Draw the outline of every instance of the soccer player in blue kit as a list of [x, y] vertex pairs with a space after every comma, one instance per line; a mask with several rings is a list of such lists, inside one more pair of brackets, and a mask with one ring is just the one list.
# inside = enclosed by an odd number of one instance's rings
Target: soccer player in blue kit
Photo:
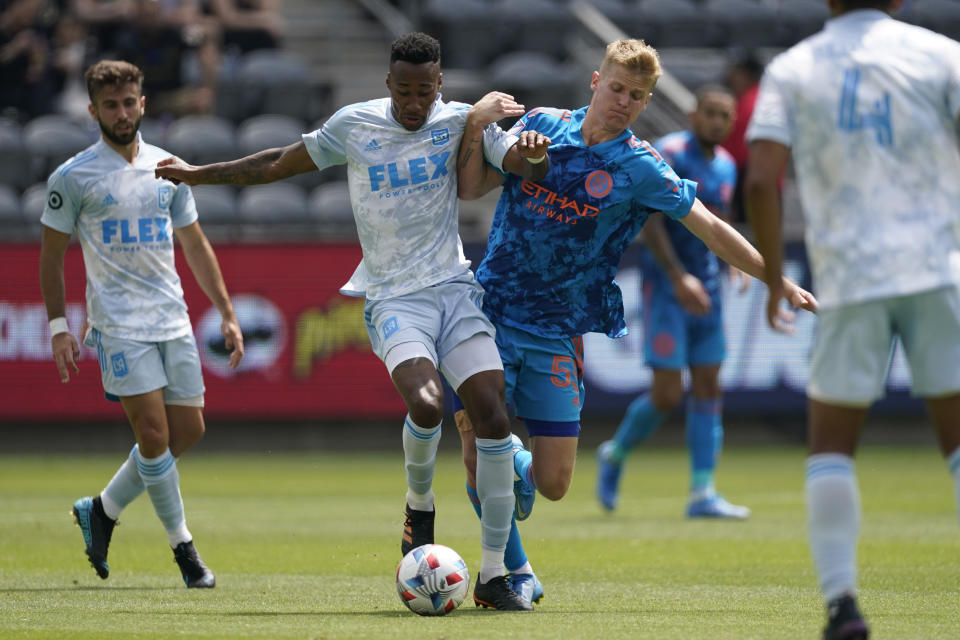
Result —
[[[702, 242], [677, 221], [652, 215], [643, 231], [649, 250], [642, 258], [643, 286], [644, 360], [654, 370], [651, 389], [631, 403], [614, 437], [598, 448], [597, 496], [604, 508], [615, 510], [624, 460], [632, 448], [647, 439], [684, 399], [683, 368], [690, 369], [691, 393], [686, 408], [686, 435], [691, 467], [690, 497], [686, 511], [687, 517], [713, 517], [743, 519], [749, 516], [749, 508], [728, 503], [714, 488], [714, 471], [722, 443], [720, 368], [725, 355], [718, 261]], [[737, 178], [734, 158], [719, 145], [726, 137], [735, 119], [735, 100], [730, 91], [716, 84], [699, 89], [690, 129], [669, 134], [655, 143], [656, 149], [677, 174], [697, 182], [697, 197], [715, 214], [728, 220]], [[731, 266], [731, 278], [743, 280], [743, 274]]]
[[[763, 277], [764, 263], [759, 254], [738, 232], [707, 209], [696, 197], [696, 182], [680, 179], [655, 149], [629, 132], [629, 127], [647, 105], [661, 70], [657, 51], [640, 40], [619, 40], [608, 45], [601, 68], [593, 73], [590, 86], [593, 93], [589, 106], [574, 111], [554, 108], [536, 108], [524, 115], [510, 132], [533, 131], [549, 138], [549, 173], [538, 181], [503, 174], [483, 161], [480, 136], [470, 135], [470, 115], [458, 158], [459, 194], [464, 199], [476, 198], [503, 184], [484, 258], [476, 273], [485, 290], [483, 309], [496, 327], [496, 340], [504, 366], [507, 399], [530, 435], [531, 452], [516, 448], [514, 456], [516, 515], [527, 516], [536, 490], [553, 501], [564, 497], [572, 478], [580, 430], [580, 412], [584, 400], [582, 334], [595, 331], [617, 338], [626, 334], [622, 296], [613, 278], [621, 257], [652, 212], [660, 211], [684, 224], [722, 259], [755, 277]], [[813, 311], [817, 305], [811, 294], [784, 278], [782, 293], [791, 305]], [[530, 570], [516, 535], [510, 538], [505, 557], [508, 571], [522, 559], [524, 571]], [[456, 413], [469, 475], [469, 450], [473, 432], [466, 414]], [[542, 588], [531, 572], [534, 599], [542, 595]], [[778, 318], [782, 327], [793, 315], [784, 309]]]

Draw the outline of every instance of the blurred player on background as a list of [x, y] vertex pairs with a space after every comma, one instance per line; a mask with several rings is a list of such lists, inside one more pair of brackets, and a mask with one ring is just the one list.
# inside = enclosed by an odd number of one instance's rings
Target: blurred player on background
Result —
[[[535, 131], [549, 139], [550, 172], [536, 180], [503, 174], [483, 161], [479, 140], [465, 137], [458, 163], [460, 196], [470, 200], [503, 184], [485, 255], [476, 275], [486, 291], [483, 309], [496, 326], [496, 341], [504, 366], [507, 399], [528, 430], [532, 451], [518, 449], [514, 456], [518, 518], [528, 516], [537, 490], [551, 500], [560, 500], [570, 487], [578, 443], [583, 399], [583, 333], [596, 331], [618, 338], [626, 334], [622, 295], [613, 279], [620, 259], [651, 213], [658, 210], [680, 221], [724, 260], [760, 278], [764, 264], [758, 252], [732, 227], [713, 214], [696, 198], [697, 183], [680, 179], [654, 149], [633, 135], [628, 128], [646, 107], [661, 70], [657, 52], [640, 40], [621, 40], [609, 44], [599, 71], [594, 71], [590, 85], [593, 94], [589, 106], [574, 111], [540, 107], [525, 114], [510, 132]], [[786, 278], [779, 289], [790, 303], [813, 311], [814, 297]], [[469, 452], [474, 435], [468, 413], [459, 412], [457, 417], [469, 472]], [[780, 318], [785, 324], [793, 316], [785, 311]], [[518, 534], [507, 547], [520, 543]]]
[[780, 55], [767, 67], [748, 134], [751, 147], [747, 186], [749, 215], [767, 265], [766, 281], [771, 292], [766, 315], [772, 321], [778, 305], [782, 256], [780, 206], [776, 177], [792, 154], [806, 221], [806, 242], [817, 292], [823, 306], [813, 347], [808, 394], [809, 448], [805, 484], [810, 546], [828, 613], [825, 640], [868, 638], [868, 629], [857, 606], [856, 548], [862, 511], [852, 458], [871, 403], [882, 396], [893, 346], [899, 337], [911, 368], [913, 393], [924, 398], [954, 482], [960, 509], [960, 214], [960, 155], [956, 144], [960, 111], [960, 44], [945, 37], [889, 18], [901, 1], [827, 0], [833, 15], [822, 31]]
[[[642, 230], [649, 250], [642, 261], [643, 295], [644, 361], [654, 370], [651, 389], [631, 403], [613, 439], [603, 443], [598, 450], [597, 496], [603, 507], [610, 511], [616, 508], [623, 462], [633, 447], [646, 440], [684, 399], [682, 370], [689, 367], [691, 388], [686, 408], [686, 439], [690, 455], [691, 471], [690, 497], [685, 511], [688, 517], [748, 518], [748, 508], [728, 503], [714, 488], [714, 470], [723, 443], [722, 397], [718, 374], [725, 356], [719, 263], [702, 241], [676, 221], [653, 215]], [[726, 137], [735, 119], [735, 102], [732, 94], [722, 86], [710, 85], [698, 90], [696, 109], [690, 114], [691, 128], [659, 139], [653, 146], [678, 175], [697, 182], [697, 196], [710, 211], [729, 222], [737, 174], [733, 158], [720, 144]], [[748, 284], [742, 272], [730, 266], [731, 280]]]
[[[391, 97], [343, 107], [317, 131], [303, 135], [303, 140], [284, 148], [269, 149], [235, 161], [195, 167], [173, 157], [158, 164], [156, 175], [193, 184], [255, 184], [275, 181], [308, 171], [347, 163], [350, 195], [364, 257], [342, 293], [366, 297], [365, 319], [374, 351], [384, 362], [409, 411], [402, 431], [408, 491], [402, 553], [434, 540], [435, 513], [432, 480], [443, 415], [442, 374], [462, 398], [478, 427], [477, 486], [483, 507], [481, 567], [473, 596], [477, 603], [503, 610], [529, 610], [533, 607], [513, 593], [506, 580], [503, 558], [513, 507], [513, 450], [503, 393], [503, 368], [493, 340], [494, 329], [480, 309], [483, 292], [470, 270], [458, 234], [456, 154], [470, 105], [441, 101], [440, 43], [426, 34], [414, 33], [400, 37], [392, 44], [387, 85]], [[541, 177], [547, 166], [528, 163], [524, 156], [542, 156], [547, 149], [506, 134], [492, 123], [504, 117], [520, 115], [524, 109], [506, 94], [490, 92], [472, 110], [482, 124], [482, 144], [495, 165], [529, 178]]]
[[231, 349], [230, 366], [235, 368], [244, 354], [243, 338], [215, 256], [198, 222], [196, 206], [189, 187], [154, 178], [154, 164], [169, 153], [144, 142], [138, 131], [145, 106], [140, 69], [126, 62], [106, 60], [90, 66], [84, 75], [91, 102], [89, 112], [101, 127], [102, 139], [61, 165], [48, 179], [47, 203], [41, 218], [43, 229], [39, 279], [50, 323], [53, 355], [63, 383], [69, 382], [70, 370], [78, 374], [79, 347], [65, 320], [64, 256], [74, 228], [81, 243], [87, 275], [87, 327], [84, 343], [98, 352], [103, 386], [108, 398], [120, 400], [138, 441], [126, 460], [99, 496], [79, 498], [72, 509], [83, 536], [88, 558], [101, 579], [109, 576], [107, 552], [115, 522], [122, 510], [146, 489], [165, 530], [187, 587], [214, 588], [215, 578], [198, 554], [185, 521], [176, 460], [202, 437], [205, 427], [202, 413], [204, 388], [200, 360], [174, 259], [173, 235], [181, 245], [189, 268], [222, 317], [221, 329], [227, 348]]

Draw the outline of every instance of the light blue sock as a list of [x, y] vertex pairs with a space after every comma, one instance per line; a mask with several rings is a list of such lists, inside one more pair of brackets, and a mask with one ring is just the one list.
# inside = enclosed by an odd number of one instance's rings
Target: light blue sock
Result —
[[957, 447], [947, 459], [948, 468], [953, 479], [955, 491], [955, 497], [957, 504], [958, 517], [960, 517], [960, 447]]
[[144, 492], [145, 486], [138, 472], [136, 457], [138, 446], [134, 445], [129, 455], [103, 490], [100, 495], [104, 511], [109, 518], [116, 520], [124, 508]]
[[723, 436], [722, 423], [720, 419], [721, 405], [720, 400], [699, 400], [690, 398], [686, 413], [686, 437], [691, 465], [691, 493], [701, 497], [714, 492], [714, 472]]
[[508, 437], [500, 439], [476, 438], [477, 466], [476, 475], [477, 491], [481, 504], [481, 541], [482, 549], [479, 581], [484, 584], [493, 578], [505, 574], [504, 553], [510, 532], [515, 502], [513, 491], [513, 461], [512, 438]]
[[[508, 572], [512, 573], [522, 568], [529, 562], [523, 546], [515, 519], [511, 519], [511, 528], [504, 555], [504, 563]], [[475, 511], [478, 517], [481, 517], [481, 507], [479, 498], [475, 489], [466, 484], [466, 489], [468, 496]]]
[[806, 462], [805, 495], [807, 507], [809, 544], [823, 595], [826, 603], [845, 594], [855, 594], [857, 577], [856, 564], [856, 550], [861, 518], [861, 503], [852, 458], [843, 454], [826, 453], [810, 455]]
[[647, 393], [635, 399], [629, 406], [612, 440], [613, 446], [608, 448], [605, 454], [609, 463], [620, 464], [635, 446], [644, 441], [657, 430], [668, 415], [653, 406], [651, 395]]
[[411, 508], [418, 511], [434, 511], [434, 497], [432, 486], [436, 457], [441, 435], [441, 424], [427, 428], [416, 425], [408, 414], [405, 420], [402, 436], [407, 484], [408, 488], [406, 499]]
[[175, 460], [168, 448], [157, 458], [144, 458], [138, 449], [135, 453], [138, 470], [157, 515], [167, 532], [171, 547], [176, 547], [179, 543], [190, 541], [192, 538], [186, 526], [182, 499], [179, 487], [179, 477]]

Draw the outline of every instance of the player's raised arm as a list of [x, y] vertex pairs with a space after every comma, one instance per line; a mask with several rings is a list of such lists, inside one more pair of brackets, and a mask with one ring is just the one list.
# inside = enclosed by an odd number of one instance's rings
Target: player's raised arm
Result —
[[[680, 220], [687, 228], [701, 239], [719, 258], [762, 281], [766, 281], [766, 270], [763, 257], [736, 229], [710, 212], [697, 198], [689, 213]], [[813, 295], [788, 278], [782, 277], [771, 289], [771, 298], [778, 301], [781, 296], [792, 306], [815, 312], [817, 308], [817, 301]], [[778, 331], [789, 331], [789, 325], [793, 316], [776, 305], [775, 317], [771, 319], [771, 326]]]
[[486, 127], [505, 117], [523, 115], [525, 106], [516, 103], [512, 95], [494, 91], [487, 94], [473, 105], [468, 114], [458, 153], [457, 167], [458, 175], [458, 197], [467, 200], [479, 198], [502, 183], [502, 178], [496, 170], [489, 166], [485, 160], [483, 151], [484, 131]]
[[223, 184], [246, 185], [269, 183], [313, 170], [317, 168], [310, 156], [303, 142], [299, 141], [286, 147], [267, 149], [236, 160], [199, 166], [191, 165], [176, 157], [167, 158], [158, 162], [155, 172], [156, 178], [166, 178], [176, 182], [182, 182], [192, 186], [199, 184]]
[[79, 358], [79, 346], [74, 336], [70, 333], [65, 320], [65, 299], [64, 256], [71, 236], [43, 225], [39, 275], [42, 296], [46, 307], [48, 318], [51, 322], [51, 343], [54, 360], [63, 383], [69, 382], [70, 378], [69, 372], [79, 373], [77, 362]]

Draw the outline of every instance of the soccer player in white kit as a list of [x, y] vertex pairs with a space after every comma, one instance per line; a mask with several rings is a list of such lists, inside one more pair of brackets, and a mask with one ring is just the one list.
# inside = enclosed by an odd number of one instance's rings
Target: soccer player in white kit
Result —
[[62, 164], [48, 179], [47, 203], [41, 218], [43, 229], [39, 279], [50, 323], [53, 355], [63, 383], [69, 382], [70, 369], [77, 374], [78, 345], [65, 320], [64, 255], [74, 228], [81, 243], [87, 279], [87, 328], [84, 343], [97, 350], [105, 395], [121, 403], [136, 436], [137, 445], [100, 495], [77, 499], [72, 511], [83, 536], [89, 561], [102, 579], [108, 578], [107, 552], [115, 521], [123, 509], [146, 489], [166, 532], [187, 588], [215, 587], [215, 577], [199, 556], [186, 525], [176, 460], [202, 437], [205, 427], [202, 413], [204, 389], [200, 361], [174, 259], [173, 238], [178, 240], [195, 278], [222, 316], [221, 330], [230, 353], [230, 366], [237, 367], [243, 355], [243, 338], [215, 256], [197, 220], [197, 210], [189, 187], [154, 177], [155, 163], [169, 153], [143, 141], [138, 131], [145, 106], [140, 69], [128, 62], [105, 60], [92, 65], [84, 74], [91, 102], [88, 110], [101, 127], [101, 140]]
[[777, 177], [792, 153], [807, 226], [806, 243], [812, 266], [814, 287], [821, 305], [808, 388], [809, 453], [805, 483], [810, 547], [829, 614], [824, 639], [867, 639], [869, 631], [856, 603], [856, 547], [862, 511], [852, 458], [871, 403], [882, 396], [893, 343], [899, 337], [911, 368], [913, 393], [924, 398], [955, 485], [960, 510], [960, 213], [960, 154], [957, 143], [960, 109], [960, 44], [940, 35], [890, 18], [902, 1], [827, 0], [833, 15], [823, 30], [775, 58], [767, 68], [747, 136], [751, 143], [747, 188], [749, 214], [767, 266], [768, 318], [772, 321], [778, 299], [782, 253]]
[[[392, 43], [387, 85], [391, 97], [345, 106], [320, 128], [287, 147], [265, 150], [235, 161], [195, 167], [173, 158], [158, 163], [156, 175], [192, 184], [210, 183], [253, 184], [270, 182], [312, 170], [347, 163], [350, 196], [364, 258], [341, 293], [366, 297], [365, 319], [374, 352], [383, 360], [407, 408], [403, 437], [407, 484], [405, 525], [401, 553], [434, 540], [434, 497], [431, 486], [443, 414], [442, 374], [458, 394], [477, 428], [477, 488], [483, 508], [481, 523], [481, 566], [474, 593], [476, 603], [502, 610], [532, 610], [532, 606], [511, 590], [506, 579], [503, 558], [513, 510], [513, 446], [505, 403], [503, 369], [494, 339], [494, 329], [480, 308], [483, 292], [464, 257], [458, 233], [457, 152], [471, 105], [441, 100], [440, 45], [432, 36], [411, 32]], [[524, 108], [507, 95], [492, 91], [472, 107], [482, 124], [485, 155], [500, 168], [537, 180], [545, 174], [549, 164], [528, 162], [545, 154], [546, 142], [537, 143], [536, 135], [508, 136], [493, 123], [504, 117], [522, 115]]]

